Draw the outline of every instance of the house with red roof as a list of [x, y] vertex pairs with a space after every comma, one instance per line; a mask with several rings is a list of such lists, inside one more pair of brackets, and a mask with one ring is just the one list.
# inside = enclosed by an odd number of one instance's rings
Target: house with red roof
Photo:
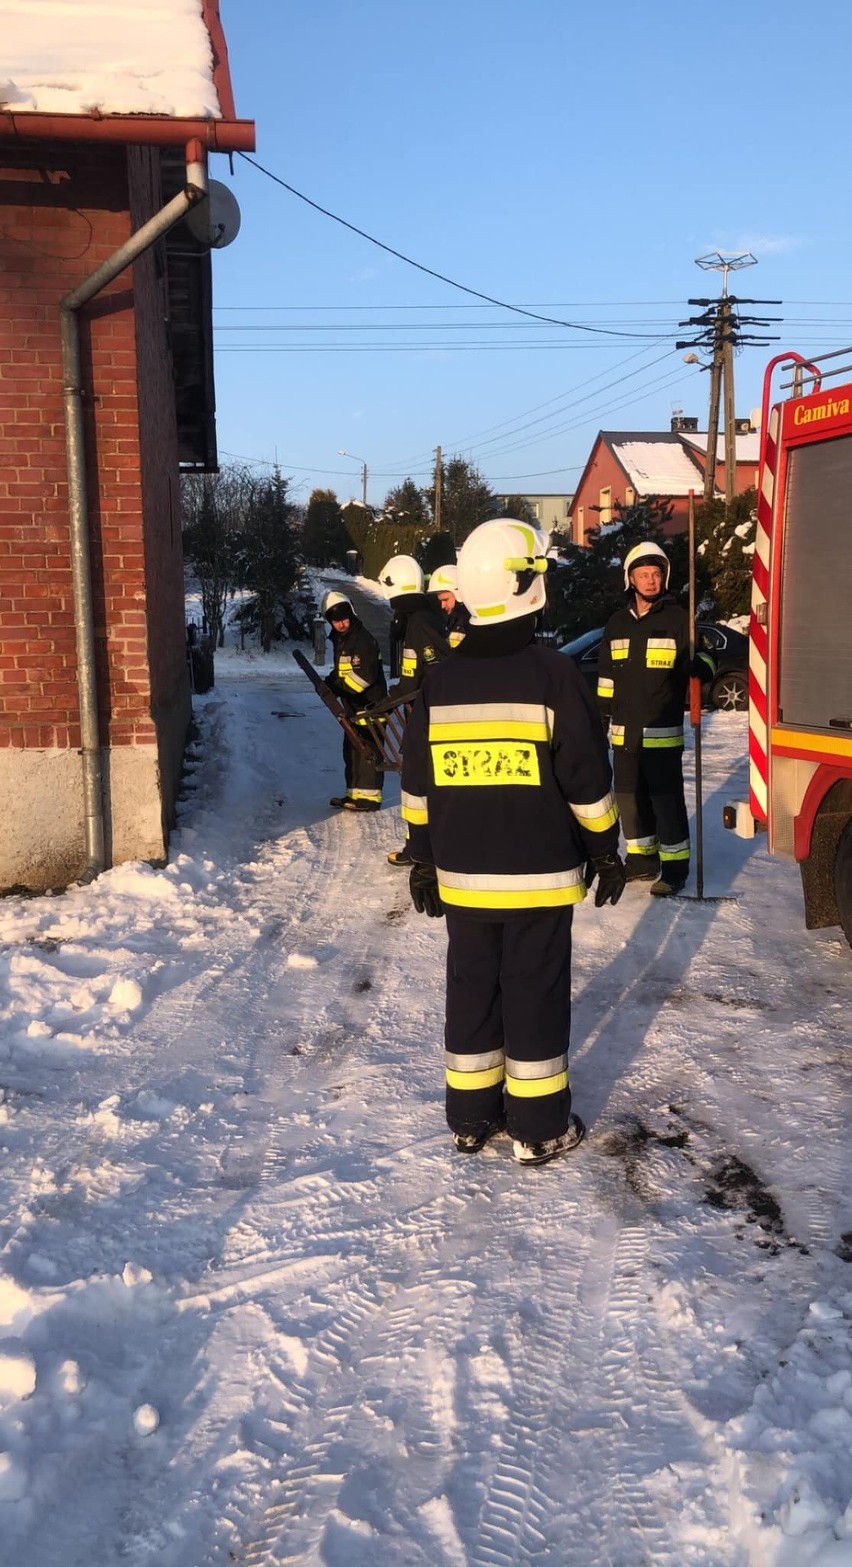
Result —
[[[697, 421], [675, 417], [670, 431], [632, 432], [599, 431], [569, 508], [573, 542], [584, 545], [590, 530], [612, 521], [617, 515], [617, 503], [626, 507], [651, 498], [670, 502], [673, 508], [668, 533], [684, 532], [688, 524], [688, 498], [691, 489], [699, 502], [704, 494], [708, 436], [697, 431]], [[759, 456], [759, 432], [751, 428], [748, 420], [742, 420], [736, 436], [736, 490], [738, 494], [757, 484]], [[714, 495], [724, 496], [725, 474], [724, 436], [718, 437], [714, 477]]]
[[0, 890], [58, 888], [127, 859], [165, 857], [191, 710], [187, 661], [179, 495], [181, 469], [205, 471], [216, 467], [210, 241], [205, 235], [209, 154], [253, 150], [254, 125], [236, 116], [218, 0], [51, 1], [48, 26], [42, 7], [0, 0], [0, 797]]

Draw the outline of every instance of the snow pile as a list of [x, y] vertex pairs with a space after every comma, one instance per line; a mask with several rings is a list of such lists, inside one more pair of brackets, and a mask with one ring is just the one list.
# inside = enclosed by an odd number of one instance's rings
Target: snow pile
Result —
[[221, 112], [213, 80], [211, 43], [202, 16], [201, 0], [132, 0], [132, 4], [115, 5], [114, 0], [0, 0], [0, 108], [61, 114], [141, 114], [201, 118], [220, 118]]
[[776, 1369], [758, 1388], [751, 1409], [728, 1427], [728, 1438], [741, 1456], [738, 1467], [744, 1493], [770, 1537], [760, 1552], [759, 1560], [775, 1567], [852, 1567], [852, 1475], [849, 1457], [852, 1446], [852, 1293], [836, 1289], [824, 1300], [812, 1301], [807, 1320]]

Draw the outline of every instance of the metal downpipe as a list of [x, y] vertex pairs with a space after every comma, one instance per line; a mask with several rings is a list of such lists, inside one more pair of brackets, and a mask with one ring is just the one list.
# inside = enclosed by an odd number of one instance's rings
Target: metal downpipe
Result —
[[78, 880], [85, 883], [94, 880], [106, 867], [102, 761], [99, 728], [94, 619], [79, 322], [78, 311], [170, 229], [207, 194], [206, 167], [201, 143], [193, 141], [187, 147], [187, 183], [183, 191], [169, 202], [85, 280], [60, 301], [60, 327], [69, 508], [69, 518], [79, 701], [86, 863]]

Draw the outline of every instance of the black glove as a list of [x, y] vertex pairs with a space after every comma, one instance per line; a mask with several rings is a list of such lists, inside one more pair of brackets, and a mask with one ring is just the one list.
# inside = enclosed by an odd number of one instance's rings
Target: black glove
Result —
[[425, 863], [415, 863], [410, 873], [409, 883], [412, 902], [417, 913], [425, 913], [428, 917], [442, 917], [443, 913], [439, 895], [436, 871], [434, 865]]
[[595, 906], [599, 908], [608, 903], [617, 904], [623, 892], [626, 880], [626, 871], [624, 863], [618, 854], [609, 854], [596, 857], [591, 862], [598, 880], [598, 884], [595, 896]]

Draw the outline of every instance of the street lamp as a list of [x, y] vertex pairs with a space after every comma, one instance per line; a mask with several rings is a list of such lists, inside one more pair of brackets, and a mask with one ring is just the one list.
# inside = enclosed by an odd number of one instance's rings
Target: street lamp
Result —
[[367, 506], [367, 485], [368, 471], [367, 464], [365, 460], [352, 454], [341, 448], [338, 451], [338, 455], [344, 456], [361, 464], [362, 484], [362, 500], [364, 505]]

